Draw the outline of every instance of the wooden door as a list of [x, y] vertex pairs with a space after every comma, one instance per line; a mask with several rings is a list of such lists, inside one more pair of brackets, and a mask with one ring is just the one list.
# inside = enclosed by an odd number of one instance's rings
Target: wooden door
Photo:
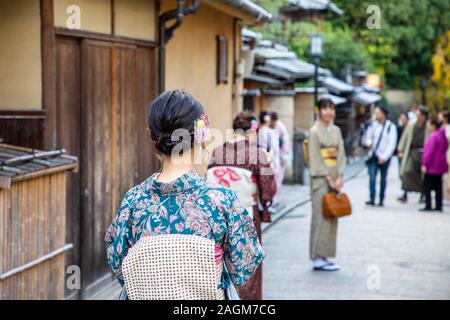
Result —
[[89, 295], [97, 289], [91, 285], [108, 274], [103, 238], [104, 232], [107, 226], [107, 219], [112, 211], [112, 154], [113, 150], [112, 127], [113, 114], [115, 111], [112, 104], [112, 44], [107, 42], [83, 40], [81, 47], [82, 62], [81, 67], [81, 149], [80, 165], [81, 171], [80, 181], [81, 231], [81, 261], [82, 280], [84, 295]]
[[[77, 76], [74, 76], [76, 64], [69, 67], [63, 63], [57, 63], [58, 76], [62, 79], [69, 78], [72, 82], [61, 89], [58, 110], [65, 119], [61, 127], [69, 131], [66, 135], [61, 135], [63, 142], [74, 145], [79, 145], [80, 168], [78, 181], [72, 181], [72, 188], [79, 191], [78, 202], [71, 205], [74, 210], [78, 205], [78, 214], [73, 212], [73, 218], [68, 226], [73, 235], [73, 243], [78, 239], [79, 252], [70, 262], [78, 261], [81, 266], [83, 297], [90, 296], [111, 281], [111, 274], [106, 262], [104, 235], [115, 214], [126, 191], [142, 181], [157, 169], [157, 162], [152, 149], [147, 129], [147, 120], [148, 106], [157, 93], [156, 52], [154, 48], [84, 39], [78, 41], [78, 49], [71, 48], [72, 52], [64, 61], [68, 62], [78, 51], [79, 57], [78, 97], [74, 98], [70, 93], [76, 91]], [[77, 100], [79, 108], [78, 115], [73, 118], [78, 125], [69, 126], [65, 125], [76, 112]], [[57, 41], [57, 47], [61, 51], [58, 55], [62, 56], [67, 44]]]
[[[62, 148], [66, 149], [68, 154], [80, 157], [80, 139], [79, 135], [80, 131], [80, 65], [81, 61], [80, 52], [80, 42], [78, 38], [61, 37], [57, 37], [55, 44], [55, 67], [56, 73], [55, 78], [57, 117], [56, 126], [57, 148]], [[66, 181], [66, 243], [72, 243], [75, 247], [65, 255], [65, 260], [66, 267], [73, 265], [79, 265], [80, 259], [80, 192], [80, 170], [76, 173], [68, 173]], [[78, 290], [69, 290], [66, 285], [65, 296], [78, 295]]]

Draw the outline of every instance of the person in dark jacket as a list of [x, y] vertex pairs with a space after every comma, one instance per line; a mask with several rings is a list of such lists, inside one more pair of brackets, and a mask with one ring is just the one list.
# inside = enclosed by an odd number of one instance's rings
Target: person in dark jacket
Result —
[[446, 155], [449, 144], [446, 137], [445, 128], [441, 128], [441, 123], [436, 119], [429, 121], [428, 128], [430, 134], [425, 143], [424, 148], [424, 152], [422, 158], [422, 173], [424, 174], [423, 187], [425, 196], [426, 204], [425, 208], [421, 209], [421, 211], [432, 211], [431, 200], [431, 191], [435, 191], [436, 195], [436, 204], [435, 211], [442, 211], [442, 197], [443, 193], [442, 184], [442, 175], [448, 172], [448, 165]]

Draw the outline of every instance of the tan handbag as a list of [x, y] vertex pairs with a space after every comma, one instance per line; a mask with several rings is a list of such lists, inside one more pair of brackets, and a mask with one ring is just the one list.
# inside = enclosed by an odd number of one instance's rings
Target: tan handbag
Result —
[[346, 216], [351, 215], [352, 209], [350, 201], [347, 194], [334, 191], [329, 191], [331, 192], [326, 193], [323, 199], [323, 213], [325, 218], [338, 218]]

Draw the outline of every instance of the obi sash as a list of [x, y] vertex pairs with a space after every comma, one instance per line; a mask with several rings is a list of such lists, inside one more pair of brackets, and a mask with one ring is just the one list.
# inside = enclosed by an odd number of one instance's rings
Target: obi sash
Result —
[[225, 300], [225, 292], [221, 287], [221, 282], [224, 269], [223, 256], [223, 251], [214, 241], [197, 235], [177, 234], [165, 234], [156, 236], [144, 236], [133, 246], [129, 250], [127, 256], [123, 259], [122, 270], [127, 294], [130, 300]]
[[334, 167], [337, 166], [337, 148], [333, 147], [329, 148], [326, 148], [324, 147], [320, 149], [320, 154], [326, 165], [330, 167]]
[[243, 168], [231, 166], [218, 166], [207, 169], [206, 180], [210, 183], [219, 184], [231, 189], [236, 193], [242, 205], [248, 212], [253, 220], [253, 207], [258, 205], [258, 192], [255, 180], [251, 171]]

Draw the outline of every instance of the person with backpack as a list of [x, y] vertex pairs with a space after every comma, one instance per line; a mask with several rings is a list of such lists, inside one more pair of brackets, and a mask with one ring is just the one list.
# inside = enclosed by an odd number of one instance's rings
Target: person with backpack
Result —
[[396, 127], [387, 117], [389, 112], [383, 107], [380, 106], [375, 109], [375, 114], [376, 122], [371, 129], [371, 134], [367, 136], [365, 143], [369, 150], [369, 152], [366, 163], [368, 167], [369, 177], [370, 199], [366, 203], [366, 205], [375, 205], [376, 189], [376, 177], [379, 170], [381, 176], [380, 183], [379, 201], [378, 206], [384, 206], [385, 192], [387, 184], [387, 175], [390, 161], [394, 154], [397, 143], [397, 132]]

